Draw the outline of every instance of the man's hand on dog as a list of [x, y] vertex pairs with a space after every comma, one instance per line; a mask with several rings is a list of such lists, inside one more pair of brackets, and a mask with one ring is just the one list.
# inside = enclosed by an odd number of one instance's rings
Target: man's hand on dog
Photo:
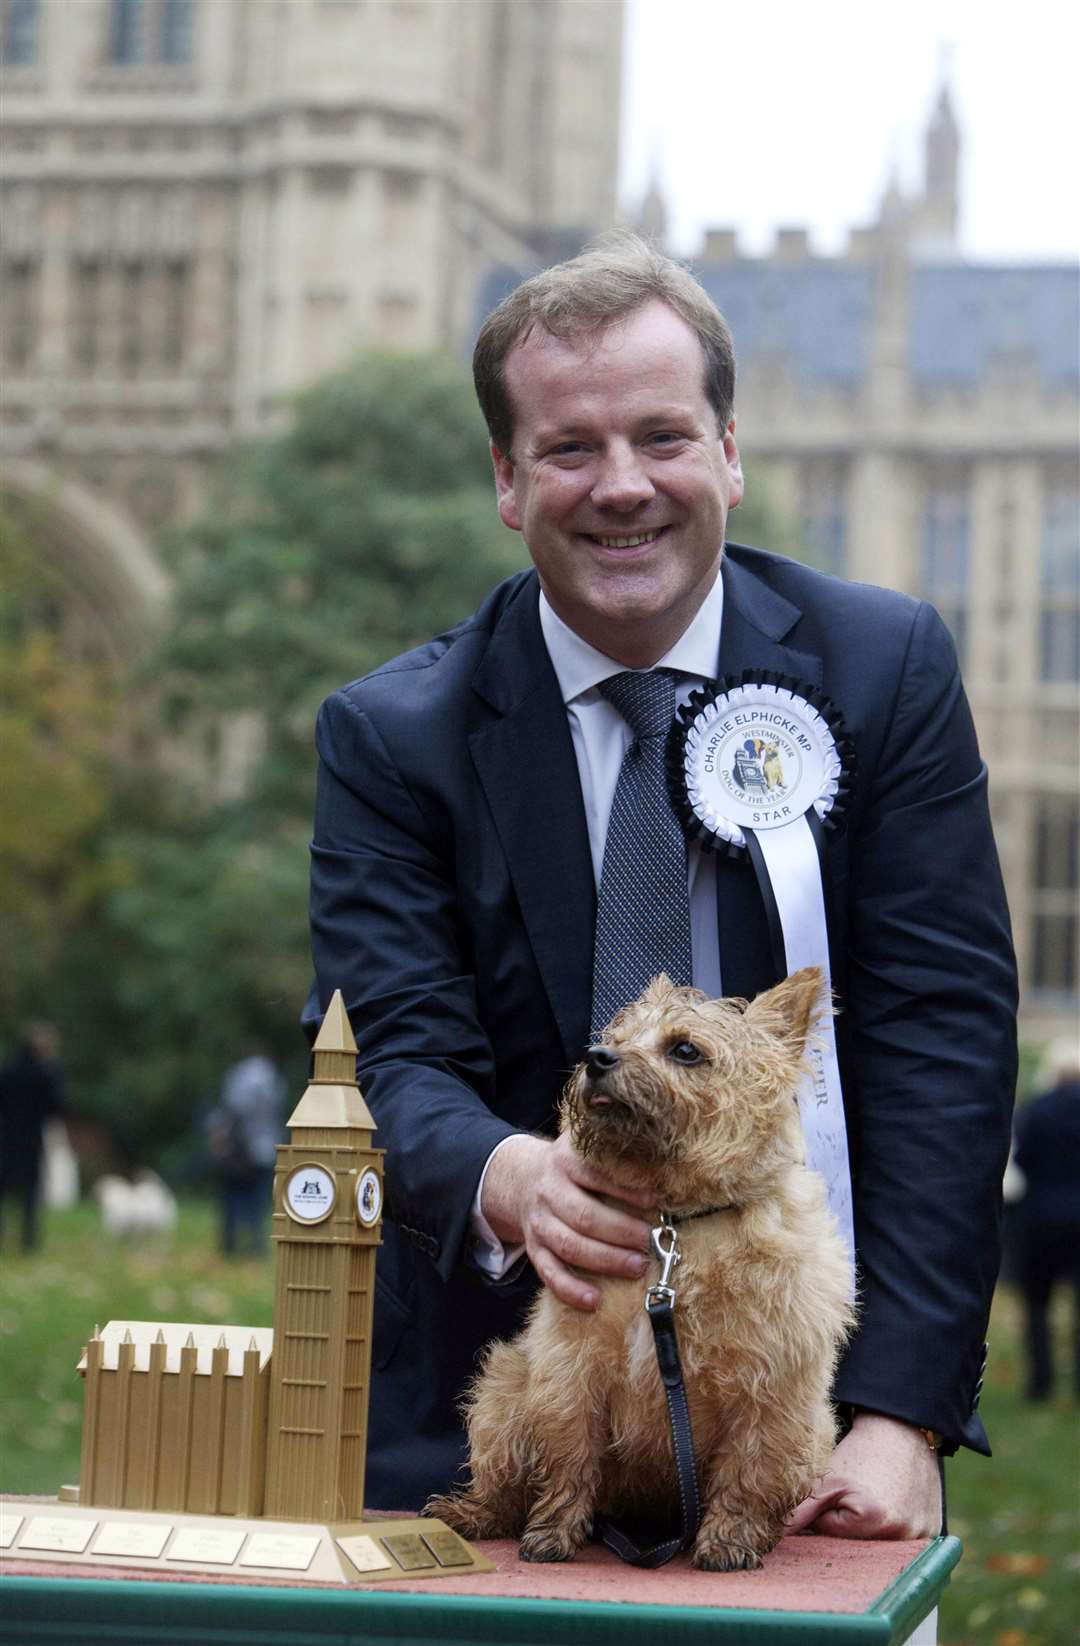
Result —
[[[566, 1135], [552, 1141], [522, 1135], [508, 1140], [492, 1158], [484, 1183], [482, 1213], [503, 1244], [523, 1244], [540, 1279], [564, 1304], [586, 1311], [597, 1309], [601, 1293], [575, 1270], [636, 1279], [645, 1273], [655, 1210], [648, 1192], [626, 1188], [597, 1172], [577, 1155]], [[626, 1211], [605, 1203], [604, 1195], [623, 1201]]]
[[788, 1520], [787, 1533], [811, 1530], [824, 1535], [865, 1539], [911, 1539], [938, 1536], [943, 1521], [939, 1463], [922, 1430], [876, 1413], [861, 1412], [856, 1415], [850, 1433], [835, 1447], [830, 1470]]

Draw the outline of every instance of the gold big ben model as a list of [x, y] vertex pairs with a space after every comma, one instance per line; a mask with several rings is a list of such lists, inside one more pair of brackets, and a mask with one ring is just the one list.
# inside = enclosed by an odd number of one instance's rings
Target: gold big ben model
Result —
[[372, 1147], [373, 1120], [356, 1084], [357, 1048], [340, 993], [336, 991], [314, 1045], [314, 1075], [289, 1120], [290, 1142], [277, 1147], [272, 1226], [277, 1262], [264, 1515], [275, 1518], [334, 1521], [360, 1517], [363, 1501], [376, 1246], [380, 1243], [383, 1151]]
[[440, 1521], [423, 1518], [366, 1519], [363, 1504], [376, 1247], [380, 1244], [383, 1152], [371, 1146], [374, 1123], [356, 1083], [356, 1044], [339, 992], [335, 992], [314, 1047], [314, 1075], [289, 1120], [290, 1141], [278, 1147], [272, 1212], [277, 1265], [273, 1329], [115, 1320], [94, 1333], [79, 1364], [86, 1386], [80, 1485], [61, 1488], [60, 1500], [51, 1506], [5, 1498], [2, 1548], [20, 1558], [212, 1572], [255, 1577], [287, 1573], [313, 1582], [378, 1582], [492, 1572], [493, 1564]]

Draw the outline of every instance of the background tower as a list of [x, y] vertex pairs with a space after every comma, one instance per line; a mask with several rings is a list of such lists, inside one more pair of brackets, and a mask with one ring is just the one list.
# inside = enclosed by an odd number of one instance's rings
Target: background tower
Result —
[[278, 1146], [274, 1188], [273, 1237], [278, 1246], [264, 1515], [274, 1518], [332, 1521], [358, 1518], [362, 1510], [376, 1245], [380, 1244], [383, 1152], [370, 1146], [374, 1123], [356, 1084], [356, 1046], [340, 992], [336, 990], [314, 1046], [314, 1076], [289, 1120], [291, 1142]]
[[959, 217], [959, 175], [961, 142], [948, 82], [943, 78], [934, 110], [924, 136], [925, 177], [923, 195], [918, 207], [920, 239], [926, 249], [938, 255], [956, 255]]

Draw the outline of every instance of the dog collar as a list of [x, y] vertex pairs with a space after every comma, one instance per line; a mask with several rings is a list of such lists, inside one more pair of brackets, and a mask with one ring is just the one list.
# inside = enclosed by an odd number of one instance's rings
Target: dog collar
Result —
[[661, 1214], [663, 1218], [677, 1225], [693, 1220], [706, 1217], [720, 1212], [737, 1209], [733, 1203], [715, 1205], [691, 1211], [684, 1211]]

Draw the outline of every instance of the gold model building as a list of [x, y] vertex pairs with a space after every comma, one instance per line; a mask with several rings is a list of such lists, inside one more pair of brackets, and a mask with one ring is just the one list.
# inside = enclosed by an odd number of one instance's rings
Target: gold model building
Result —
[[376, 1246], [381, 1242], [382, 1151], [372, 1147], [373, 1120], [356, 1084], [356, 1045], [340, 993], [336, 991], [314, 1047], [314, 1075], [289, 1121], [290, 1141], [277, 1147], [272, 1228], [278, 1256], [273, 1329], [116, 1321], [94, 1334], [79, 1365], [86, 1381], [79, 1504], [306, 1521], [358, 1520], [362, 1512]]
[[64, 1486], [56, 1503], [5, 1497], [0, 1505], [0, 1560], [158, 1571], [338, 1584], [377, 1583], [495, 1572], [493, 1562], [436, 1518], [366, 1515], [363, 1506], [376, 1249], [381, 1237], [383, 1151], [371, 1147], [374, 1123], [356, 1083], [357, 1049], [340, 992], [335, 992], [314, 1047], [314, 1075], [289, 1120], [290, 1142], [278, 1146], [273, 1199], [276, 1281], [273, 1329], [114, 1320], [93, 1335], [78, 1366], [86, 1381], [80, 1486]]

